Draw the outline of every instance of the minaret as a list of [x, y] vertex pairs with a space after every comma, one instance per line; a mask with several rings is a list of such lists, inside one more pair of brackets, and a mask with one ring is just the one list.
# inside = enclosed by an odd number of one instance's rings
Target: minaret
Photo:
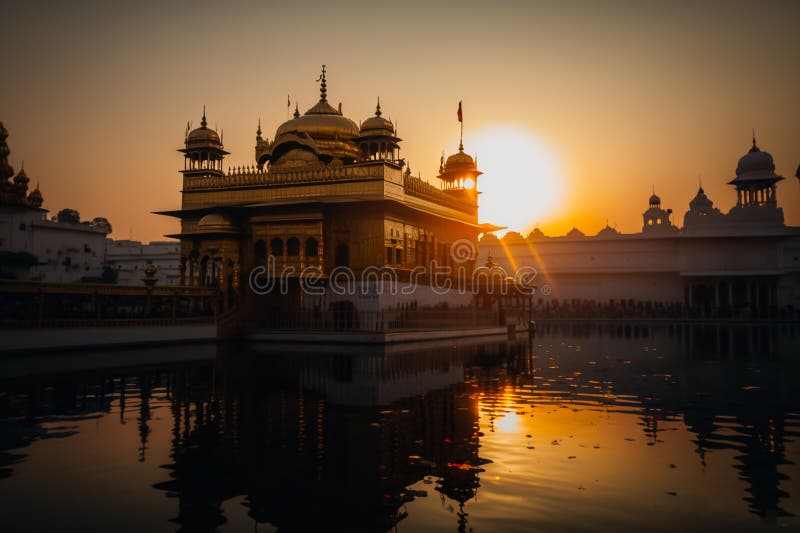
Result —
[[448, 157], [444, 163], [440, 162], [440, 172], [438, 177], [442, 180], [445, 191], [468, 191], [470, 195], [474, 195], [477, 202], [477, 181], [482, 172], [478, 171], [477, 164], [477, 160], [472, 158], [470, 155], [464, 152], [463, 139], [463, 119], [462, 102], [459, 102], [457, 113], [457, 117], [460, 124], [460, 135], [458, 152]]
[[655, 232], [674, 231], [677, 229], [671, 224], [670, 217], [672, 213], [671, 209], [665, 210], [661, 208], [661, 199], [653, 189], [653, 193], [649, 199], [649, 209], [643, 213], [643, 233]]
[[215, 130], [208, 127], [206, 118], [205, 105], [204, 107], [200, 127], [188, 132], [189, 128], [187, 124], [187, 133], [185, 139], [185, 148], [179, 149], [185, 156], [185, 166], [181, 172], [185, 178], [210, 177], [220, 177], [224, 176], [222, 168], [224, 157], [230, 153], [225, 151], [220, 137]]
[[776, 188], [776, 183], [784, 178], [775, 173], [775, 167], [772, 156], [767, 152], [761, 151], [757, 145], [755, 135], [753, 133], [752, 146], [746, 155], [740, 158], [736, 171], [736, 177], [728, 183], [735, 187], [737, 192], [737, 207], [745, 208], [752, 207], [777, 207]]
[[739, 159], [736, 170], [736, 177], [727, 183], [735, 187], [737, 194], [737, 204], [728, 212], [734, 222], [748, 224], [784, 225], [783, 211], [777, 204], [777, 183], [785, 178], [775, 173], [775, 166], [772, 156], [767, 152], [760, 150], [756, 142], [755, 134], [753, 133], [752, 146], [748, 152]]

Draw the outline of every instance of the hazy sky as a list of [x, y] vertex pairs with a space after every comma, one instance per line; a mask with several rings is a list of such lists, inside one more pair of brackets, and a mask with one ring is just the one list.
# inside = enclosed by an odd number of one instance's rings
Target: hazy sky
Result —
[[[116, 238], [156, 239], [177, 230], [177, 221], [149, 213], [179, 207], [181, 155], [174, 151], [181, 146], [187, 119], [199, 123], [202, 106], [207, 104], [209, 125], [222, 127], [230, 165], [252, 164], [257, 118], [268, 138], [286, 118], [287, 93], [305, 110], [317, 101], [319, 64], [328, 64], [329, 100], [357, 122], [371, 115], [380, 94], [384, 113], [397, 122], [403, 154], [425, 178], [434, 178], [442, 149], [453, 153], [458, 143], [457, 102], [464, 100], [466, 137], [509, 128], [527, 133], [558, 162], [559, 172], [530, 172], [532, 153], [510, 141], [509, 165], [486, 168], [482, 181], [498, 180], [518, 199], [538, 195], [524, 224], [516, 217], [513, 229], [526, 232], [538, 221], [547, 234], [563, 234], [574, 225], [592, 234], [609, 221], [625, 232], [638, 231], [653, 186], [680, 222], [701, 176], [704, 188], [717, 207], [727, 212], [736, 198], [730, 185], [738, 159], [750, 147], [750, 130], [755, 127], [760, 147], [770, 152], [786, 181], [779, 183], [778, 198], [789, 224], [800, 225], [800, 186], [793, 176], [800, 160], [800, 2], [501, 2], [263, 2], [4, 2], [0, 19], [0, 48], [4, 62], [0, 87], [0, 119], [10, 131], [11, 162], [17, 170], [22, 159], [33, 182], [40, 181], [46, 207], [54, 213], [66, 206], [80, 210], [82, 218], [109, 217]], [[494, 208], [491, 222], [502, 224], [502, 198], [495, 192], [483, 194], [481, 204]], [[542, 199], [551, 196], [554, 209], [541, 209]]]

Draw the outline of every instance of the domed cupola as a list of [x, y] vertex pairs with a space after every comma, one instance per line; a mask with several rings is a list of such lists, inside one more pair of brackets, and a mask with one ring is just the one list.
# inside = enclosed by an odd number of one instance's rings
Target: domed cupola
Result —
[[596, 236], [602, 238], [612, 238], [617, 237], [620, 235], [619, 231], [612, 227], [607, 222], [605, 227], [600, 230]]
[[352, 163], [358, 156], [358, 148], [355, 140], [359, 134], [358, 126], [351, 120], [345, 117], [327, 101], [326, 69], [323, 64], [322, 73], [319, 79], [320, 85], [320, 100], [302, 115], [296, 110], [293, 118], [280, 125], [276, 131], [274, 140], [269, 150], [262, 153], [257, 161], [260, 166], [267, 162], [280, 164], [291, 167], [306, 166], [314, 162], [302, 152], [308, 152], [325, 165], [337, 160], [343, 163]]
[[23, 196], [27, 194], [29, 179], [24, 169], [24, 162], [20, 170], [17, 174], [13, 179], [14, 185], [17, 193]]
[[449, 156], [444, 162], [440, 164], [440, 172], [439, 177], [444, 183], [445, 190], [456, 189], [471, 189], [476, 188], [478, 176], [484, 174], [477, 169], [477, 164], [473, 157], [464, 152], [463, 142], [459, 144], [459, 151]]
[[574, 227], [566, 234], [566, 238], [571, 239], [580, 239], [585, 237], [585, 234], [580, 230], [576, 227]]
[[736, 177], [728, 183], [734, 185], [737, 191], [737, 207], [777, 207], [776, 192], [776, 183], [784, 178], [775, 173], [775, 165], [772, 157], [768, 152], [762, 151], [757, 147], [755, 135], [753, 135], [752, 146], [748, 153], [740, 158], [736, 170]]
[[768, 152], [762, 151], [757, 146], [755, 137], [754, 136], [752, 146], [748, 153], [743, 156], [739, 159], [736, 171], [737, 177], [741, 177], [758, 175], [761, 176], [765, 175], [769, 176], [773, 174], [775, 170], [775, 166], [772, 156]]
[[224, 215], [217, 213], [210, 213], [205, 215], [198, 221], [196, 233], [201, 234], [237, 233], [238, 229], [235, 224], [232, 223], [229, 218]]
[[43, 203], [43, 197], [38, 184], [37, 184], [36, 188], [29, 194], [27, 198], [29, 205], [36, 208], [40, 208]]
[[213, 129], [208, 127], [206, 118], [205, 105], [204, 108], [200, 127], [190, 131], [190, 126], [187, 122], [185, 138], [185, 148], [177, 150], [185, 155], [185, 164], [183, 172], [185, 177], [222, 177], [224, 172], [222, 168], [224, 157], [230, 153], [225, 151], [220, 135]]
[[438, 177], [443, 181], [445, 190], [469, 191], [477, 195], [477, 179], [482, 174], [477, 167], [477, 161], [473, 159], [470, 155], [464, 152], [463, 139], [463, 124], [462, 103], [459, 102], [457, 114], [461, 129], [458, 152], [449, 156], [446, 161], [442, 158], [440, 165], [440, 172]]
[[208, 127], [204, 108], [203, 114], [200, 127], [190, 131], [186, 137], [185, 143], [187, 149], [196, 149], [211, 148], [222, 149], [223, 147], [219, 134], [213, 129]]
[[697, 194], [690, 202], [690, 209], [695, 210], [702, 211], [711, 209], [714, 203], [707, 197], [702, 186], [698, 190]]
[[698, 227], [708, 227], [708, 224], [716, 223], [721, 220], [722, 214], [718, 209], [714, 208], [712, 200], [705, 194], [704, 189], [700, 186], [696, 195], [690, 202], [690, 209], [684, 214], [684, 230], [690, 231]]
[[375, 114], [364, 121], [361, 125], [357, 141], [359, 145], [361, 160], [381, 160], [395, 162], [399, 161], [399, 143], [401, 139], [397, 137], [395, 127], [391, 121], [383, 117], [380, 104], [380, 99], [378, 98]]
[[643, 214], [643, 232], [650, 232], [655, 231], [659, 232], [668, 231], [672, 231], [676, 229], [672, 224], [669, 217], [672, 213], [672, 209], [661, 209], [661, 198], [653, 191], [648, 202], [648, 208]]

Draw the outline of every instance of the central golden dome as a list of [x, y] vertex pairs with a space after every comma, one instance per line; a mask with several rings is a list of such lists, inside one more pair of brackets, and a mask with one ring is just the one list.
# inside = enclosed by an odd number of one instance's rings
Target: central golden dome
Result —
[[358, 155], [358, 148], [354, 140], [359, 134], [359, 128], [353, 121], [345, 117], [336, 109], [328, 103], [327, 98], [325, 71], [323, 70], [320, 89], [320, 100], [301, 116], [296, 108], [293, 118], [283, 123], [276, 131], [272, 151], [273, 156], [279, 157], [283, 152], [290, 150], [292, 145], [301, 145], [312, 150], [319, 156], [347, 160], [355, 160]]
[[276, 142], [282, 135], [290, 133], [307, 134], [316, 141], [329, 139], [349, 141], [358, 136], [359, 130], [357, 125], [351, 120], [339, 114], [337, 110], [330, 106], [326, 100], [321, 100], [301, 117], [298, 113], [293, 118], [279, 126], [275, 135]]

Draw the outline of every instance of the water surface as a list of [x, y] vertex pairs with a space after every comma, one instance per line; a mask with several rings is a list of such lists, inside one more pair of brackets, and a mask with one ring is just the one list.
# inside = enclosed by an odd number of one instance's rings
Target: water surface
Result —
[[542, 325], [534, 341], [351, 348], [260, 345], [189, 346], [0, 360], [0, 501], [5, 531], [390, 531], [450, 531], [739, 530], [800, 528], [800, 473], [798, 361], [799, 327], [572, 325]]

